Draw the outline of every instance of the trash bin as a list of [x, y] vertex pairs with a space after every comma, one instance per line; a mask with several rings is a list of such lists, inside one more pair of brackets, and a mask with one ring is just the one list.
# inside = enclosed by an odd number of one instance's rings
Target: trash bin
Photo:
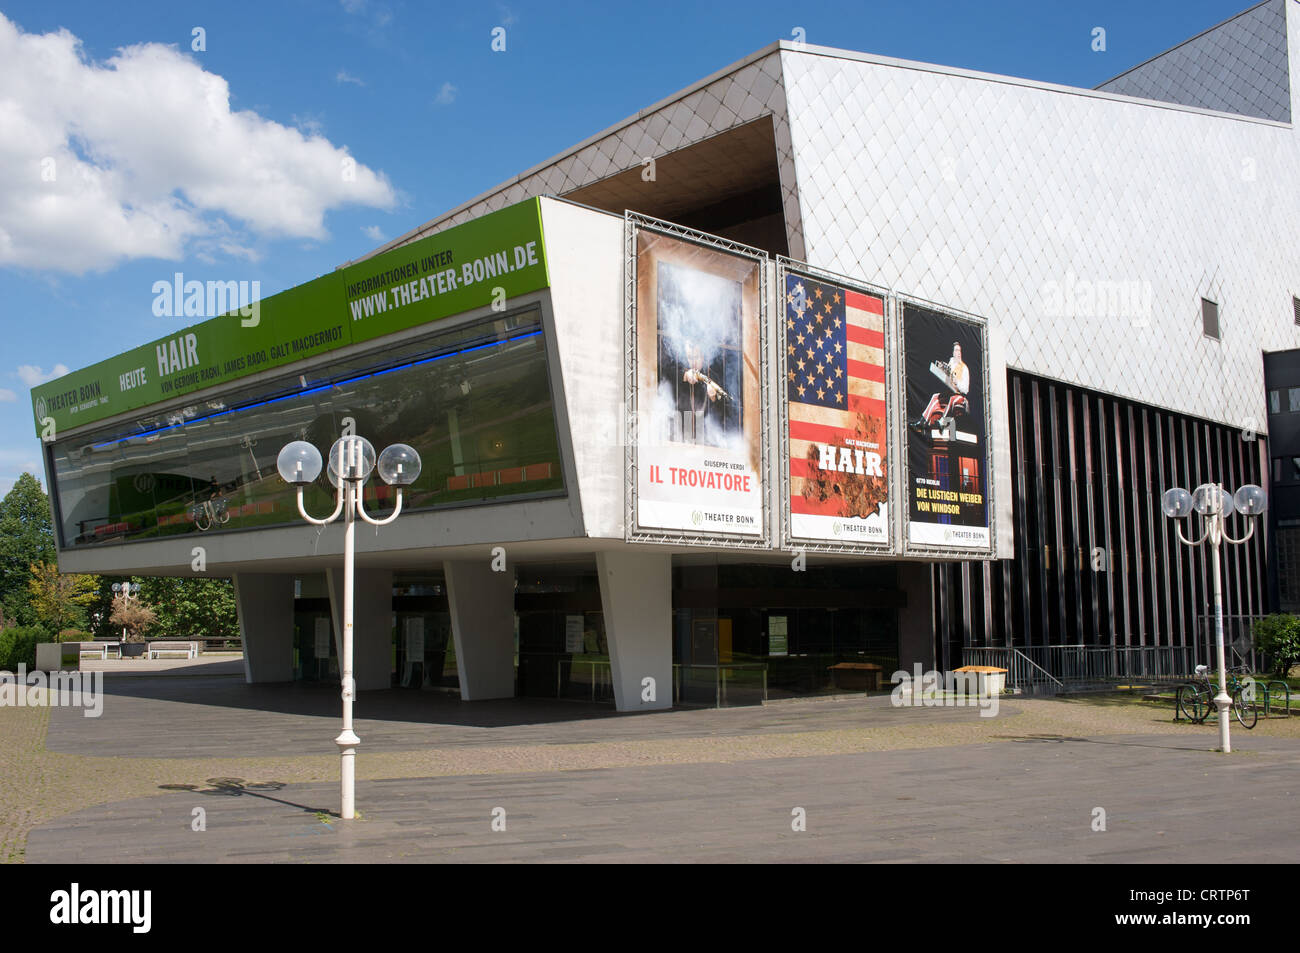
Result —
[[972, 673], [976, 675], [977, 697], [995, 697], [1004, 691], [1007, 669], [990, 666], [969, 665], [956, 669], [954, 673]]

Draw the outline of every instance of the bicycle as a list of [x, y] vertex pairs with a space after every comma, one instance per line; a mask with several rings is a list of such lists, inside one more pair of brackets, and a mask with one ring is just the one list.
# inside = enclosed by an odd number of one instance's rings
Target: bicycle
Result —
[[[1216, 709], [1213, 700], [1217, 693], [1217, 687], [1211, 681], [1208, 666], [1197, 664], [1192, 681], [1179, 687], [1176, 697], [1176, 716], [1184, 717], [1194, 724], [1203, 724]], [[1257, 687], [1246, 666], [1228, 670], [1226, 682], [1231, 701], [1231, 709], [1240, 724], [1247, 729], [1253, 729], [1257, 722], [1259, 706], [1256, 697]], [[1238, 675], [1247, 675], [1244, 679]]]

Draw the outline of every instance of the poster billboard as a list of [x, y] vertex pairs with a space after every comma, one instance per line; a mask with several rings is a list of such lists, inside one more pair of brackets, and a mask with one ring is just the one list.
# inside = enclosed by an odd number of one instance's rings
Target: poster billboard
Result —
[[[505, 300], [549, 286], [538, 199], [528, 199], [270, 296], [241, 311], [232, 311], [174, 331], [156, 340], [31, 389], [36, 434], [58, 433], [246, 377], [487, 305], [503, 294]], [[227, 301], [226, 289], [203, 289], [197, 280], [182, 285], [177, 274], [175, 294], [178, 312], [203, 312], [207, 301]]]
[[885, 295], [806, 268], [783, 267], [778, 290], [782, 310], [781, 333], [783, 476], [786, 480], [786, 545], [827, 544], [834, 548], [887, 548], [891, 545], [889, 497], [889, 419]]
[[907, 452], [907, 543], [909, 548], [978, 551], [991, 549], [990, 515], [991, 511], [987, 355], [985, 325], [975, 319], [942, 312], [905, 300], [901, 305]]
[[658, 230], [630, 217], [631, 241], [629, 271], [636, 275], [630, 322], [635, 436], [631, 444], [633, 488], [629, 537], [669, 537], [683, 541], [702, 536], [712, 542], [761, 543], [766, 537], [765, 510], [761, 317], [763, 310], [763, 261], [761, 254], [682, 230]]

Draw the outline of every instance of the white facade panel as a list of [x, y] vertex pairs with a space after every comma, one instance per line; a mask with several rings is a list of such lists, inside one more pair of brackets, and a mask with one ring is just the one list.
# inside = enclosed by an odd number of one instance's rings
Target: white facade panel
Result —
[[544, 200], [541, 204], [543, 228], [551, 287], [551, 301], [560, 374], [551, 381], [554, 390], [562, 387], [577, 478], [576, 496], [580, 502], [583, 525], [588, 536], [624, 539], [625, 436], [625, 396], [623, 362], [623, 247], [624, 219], [559, 201]]

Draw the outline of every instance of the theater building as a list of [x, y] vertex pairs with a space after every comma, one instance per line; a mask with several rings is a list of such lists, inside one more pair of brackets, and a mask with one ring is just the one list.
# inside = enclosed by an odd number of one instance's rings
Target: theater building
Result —
[[[33, 390], [63, 571], [233, 577], [250, 681], [336, 680], [343, 530], [305, 524], [275, 466], [283, 445], [304, 438], [324, 451], [344, 432], [417, 448], [424, 466], [393, 525], [358, 532], [357, 675], [359, 688], [448, 689], [466, 700], [522, 695], [608, 701], [627, 711], [871, 688], [899, 666], [956, 667], [982, 647], [1100, 646], [1155, 650], [1196, 645], [1208, 601], [1207, 554], [1179, 546], [1157, 503], [1170, 485], [1271, 483], [1264, 353], [1300, 347], [1300, 156], [1291, 117], [1300, 5], [1269, 0], [1090, 91], [784, 41], [759, 51], [347, 265], [247, 308], [169, 334]], [[1247, 617], [1269, 609], [1269, 538], [1225, 551], [1225, 611]], [[334, 491], [325, 476], [306, 492], [309, 513], [328, 514]], [[376, 515], [391, 511], [392, 490], [372, 478], [364, 499]]]

